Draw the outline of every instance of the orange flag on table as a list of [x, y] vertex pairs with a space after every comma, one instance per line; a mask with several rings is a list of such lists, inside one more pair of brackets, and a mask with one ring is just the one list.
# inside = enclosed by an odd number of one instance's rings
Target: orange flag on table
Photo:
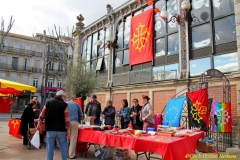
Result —
[[138, 15], [131, 18], [130, 36], [129, 57], [129, 64], [132, 65], [139, 64], [145, 62], [152, 61], [153, 59], [153, 53], [152, 40], [153, 34], [152, 30], [153, 24], [153, 9], [150, 9]]

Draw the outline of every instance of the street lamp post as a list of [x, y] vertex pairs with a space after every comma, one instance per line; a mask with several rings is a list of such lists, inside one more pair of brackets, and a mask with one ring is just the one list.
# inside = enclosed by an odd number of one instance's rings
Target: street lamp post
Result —
[[47, 89], [48, 75], [48, 66], [50, 62], [49, 61], [49, 56], [50, 48], [50, 44], [48, 44], [48, 49], [46, 57], [46, 63], [45, 74], [45, 78], [44, 93], [44, 100], [43, 104], [45, 105], [46, 101]]

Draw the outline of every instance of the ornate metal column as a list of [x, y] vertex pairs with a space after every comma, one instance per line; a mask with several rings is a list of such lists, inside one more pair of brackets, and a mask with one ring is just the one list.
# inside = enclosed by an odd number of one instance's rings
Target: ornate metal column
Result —
[[[110, 50], [108, 62], [109, 66], [108, 64], [108, 78], [106, 87], [112, 87], [113, 81], [112, 82], [113, 72], [113, 58], [114, 42], [113, 43], [113, 45], [109, 45], [108, 49]], [[108, 4], [107, 7], [107, 16], [106, 14], [108, 21], [109, 19], [109, 25], [107, 26], [109, 30], [110, 34], [110, 37], [109, 38], [113, 41], [114, 37], [114, 19], [113, 10], [112, 6]]]

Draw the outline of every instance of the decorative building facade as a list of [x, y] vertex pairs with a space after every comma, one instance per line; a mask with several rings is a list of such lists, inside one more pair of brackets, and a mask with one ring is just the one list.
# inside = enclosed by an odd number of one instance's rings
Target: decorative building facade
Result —
[[[89, 66], [95, 68], [98, 78], [98, 87], [95, 92], [103, 107], [107, 99], [111, 99], [118, 112], [120, 109], [122, 99], [127, 99], [130, 107], [134, 97], [140, 100], [142, 95], [147, 95], [151, 98], [150, 101], [154, 108], [154, 113], [161, 113], [168, 100], [173, 97], [182, 90], [196, 86], [199, 82], [199, 76], [209, 69], [216, 69], [222, 72], [230, 81], [232, 109], [233, 125], [236, 126], [238, 116], [240, 116], [240, 84], [239, 80], [240, 74], [240, 61], [239, 57], [240, 49], [240, 1], [236, 0], [225, 0], [221, 1], [215, 0], [190, 0], [191, 6], [190, 10], [184, 11], [181, 7], [182, 0], [155, 0], [153, 5], [147, 5], [145, 0], [138, 2], [131, 0], [121, 6], [113, 10], [111, 6], [107, 4], [107, 14], [87, 27], [83, 27], [83, 17], [78, 19], [77, 28], [74, 34], [76, 47], [73, 54], [74, 58], [81, 58], [88, 62]], [[149, 62], [129, 66], [129, 51], [131, 18], [142, 13], [149, 9], [157, 9], [168, 12], [168, 17], [166, 21], [160, 16], [161, 12], [154, 12], [152, 33], [153, 31], [153, 60]], [[210, 77], [208, 78], [209, 90], [208, 88], [209, 97], [217, 101], [223, 101], [222, 79]], [[179, 22], [175, 21], [167, 22], [176, 15], [179, 16]], [[103, 42], [101, 46], [98, 46], [99, 40]], [[233, 132], [237, 133], [237, 127], [235, 127]]]

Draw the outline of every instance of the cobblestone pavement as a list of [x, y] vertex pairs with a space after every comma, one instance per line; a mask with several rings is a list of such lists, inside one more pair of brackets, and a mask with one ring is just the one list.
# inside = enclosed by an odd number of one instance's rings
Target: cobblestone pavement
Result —
[[[22, 139], [20, 139], [13, 137], [8, 134], [8, 122], [6, 121], [0, 121], [0, 160], [42, 160], [46, 159], [46, 151], [45, 144], [43, 144], [41, 149], [36, 149], [32, 147], [29, 151], [25, 146], [22, 145]], [[94, 147], [90, 147], [90, 149], [86, 158], [80, 156], [80, 152], [77, 153], [77, 158], [75, 159], [82, 159], [95, 160], [94, 153]], [[201, 153], [196, 153], [195, 155], [196, 157], [191, 159], [194, 160], [206, 160], [213, 159], [212, 157], [211, 159], [211, 154], [207, 154], [205, 155]], [[240, 150], [237, 150], [230, 152], [229, 155], [236, 155], [236, 158], [217, 158], [223, 160], [237, 159], [235, 160], [240, 159]], [[54, 154], [54, 160], [60, 160], [61, 158], [60, 152], [58, 148], [56, 146]], [[131, 152], [131, 160], [137, 159], [136, 158], [135, 153]], [[145, 158], [142, 154], [139, 159], [140, 160], [146, 160], [146, 156]], [[207, 156], [210, 158], [208, 158], [203, 158]], [[159, 155], [155, 155], [153, 156], [157, 156]]]

